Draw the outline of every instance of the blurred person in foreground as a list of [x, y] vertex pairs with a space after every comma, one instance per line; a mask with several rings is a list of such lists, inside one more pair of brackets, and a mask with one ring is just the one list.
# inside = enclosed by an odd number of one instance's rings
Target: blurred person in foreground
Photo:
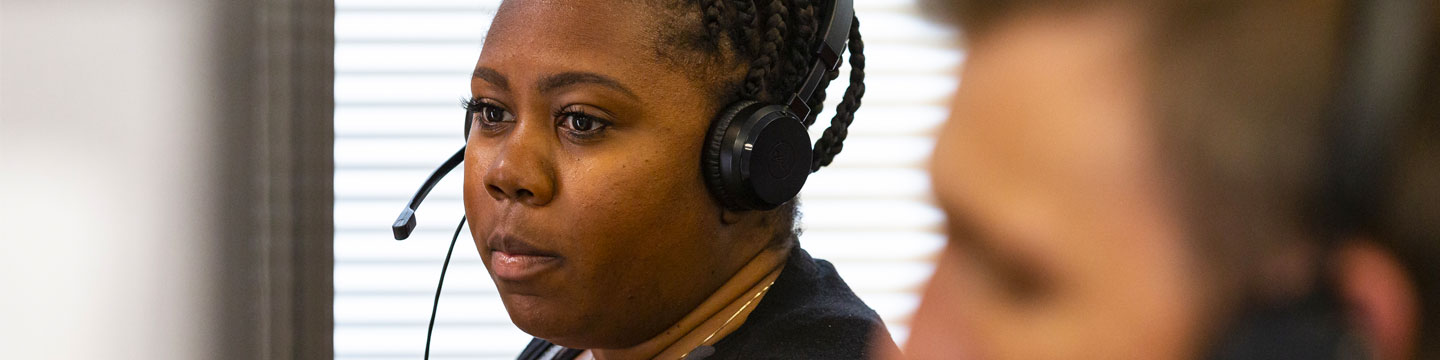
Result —
[[[943, 130], [932, 163], [934, 189], [948, 217], [949, 240], [916, 315], [906, 352], [913, 359], [1007, 359], [1364, 358], [1381, 359], [1440, 358], [1440, 90], [1439, 14], [1433, 2], [1255, 1], [976, 1], [932, 1], [930, 10], [963, 30], [968, 53], [949, 121]], [[1362, 115], [1375, 103], [1390, 104], [1392, 125], [1376, 146], [1356, 155], [1338, 151], [1357, 124], [1345, 104], [1358, 103]], [[1353, 204], [1335, 200], [1337, 179], [1358, 175], [1371, 185]], [[1361, 69], [1375, 60], [1393, 65], [1380, 82]], [[1359, 158], [1364, 171], [1336, 171], [1335, 165]], [[1356, 11], [1382, 11], [1382, 16], [1364, 16]]]

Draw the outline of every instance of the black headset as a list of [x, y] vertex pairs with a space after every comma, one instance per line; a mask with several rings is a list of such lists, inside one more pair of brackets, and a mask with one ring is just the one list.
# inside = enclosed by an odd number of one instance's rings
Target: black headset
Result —
[[819, 34], [821, 41], [813, 51], [814, 61], [798, 92], [792, 94], [787, 104], [770, 104], [747, 100], [732, 103], [719, 113], [712, 123], [702, 153], [702, 169], [707, 186], [713, 196], [725, 207], [732, 210], [769, 210], [788, 202], [796, 196], [812, 171], [811, 162], [814, 153], [806, 127], [802, 121], [819, 105], [806, 103], [816, 91], [825, 91], [819, 85], [828, 72], [839, 70], [854, 17], [853, 0], [837, 0], [827, 9], [823, 33]]
[[[1327, 253], [1347, 237], [1373, 231], [1377, 223], [1376, 214], [1382, 210], [1386, 185], [1392, 165], [1390, 146], [1413, 104], [1420, 82], [1426, 54], [1434, 12], [1424, 0], [1352, 0], [1347, 2], [1348, 27], [1342, 48], [1347, 50], [1343, 56], [1336, 90], [1332, 96], [1326, 159], [1317, 208], [1324, 234], [1320, 248]], [[1328, 279], [1326, 260], [1316, 266], [1320, 278], [1314, 290], [1304, 298], [1280, 304], [1261, 304], [1245, 310], [1211, 349], [1210, 359], [1364, 359], [1370, 357], [1370, 349], [1346, 318], [1334, 283]]]
[[1393, 162], [1390, 145], [1413, 108], [1420, 88], [1428, 49], [1435, 13], [1431, 3], [1425, 0], [1351, 0], [1349, 10], [1353, 15], [1347, 40], [1348, 51], [1343, 59], [1345, 68], [1333, 103], [1335, 120], [1331, 122], [1327, 180], [1322, 208], [1330, 212], [1323, 216], [1332, 233], [1345, 235], [1375, 227], [1374, 215], [1380, 210], [1384, 186]]

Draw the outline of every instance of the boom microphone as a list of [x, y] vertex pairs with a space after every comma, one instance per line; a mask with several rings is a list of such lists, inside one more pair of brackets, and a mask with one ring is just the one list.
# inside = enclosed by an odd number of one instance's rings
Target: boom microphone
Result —
[[462, 146], [459, 150], [434, 171], [422, 185], [408, 204], [402, 211], [392, 226], [392, 230], [396, 240], [404, 240], [408, 238], [416, 226], [416, 217], [415, 212], [424, 199], [442, 179], [463, 161], [466, 148]]

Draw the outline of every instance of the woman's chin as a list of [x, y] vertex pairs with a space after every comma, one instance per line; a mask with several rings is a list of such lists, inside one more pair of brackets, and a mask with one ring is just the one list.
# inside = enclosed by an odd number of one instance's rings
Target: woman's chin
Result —
[[588, 349], [613, 349], [632, 347], [650, 338], [645, 336], [626, 336], [624, 331], [607, 326], [595, 316], [577, 310], [578, 306], [551, 302], [535, 296], [502, 294], [502, 300], [513, 323], [521, 330], [530, 335], [567, 348]]
[[510, 294], [502, 293], [502, 301], [511, 320], [519, 329], [530, 335], [567, 347], [574, 347], [576, 340], [583, 340], [583, 336], [576, 336], [584, 332], [582, 329], [586, 327], [580, 320], [586, 318], [583, 314], [575, 313], [575, 307], [556, 303], [551, 299], [547, 299], [541, 296]]

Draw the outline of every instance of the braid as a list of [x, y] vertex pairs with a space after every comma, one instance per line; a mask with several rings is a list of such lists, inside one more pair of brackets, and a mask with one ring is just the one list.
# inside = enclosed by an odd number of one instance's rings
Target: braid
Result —
[[816, 36], [818, 19], [814, 18], [816, 12], [814, 1], [802, 0], [800, 5], [790, 7], [793, 11], [792, 17], [798, 20], [795, 30], [790, 38], [788, 49], [785, 73], [786, 75], [783, 82], [786, 93], [794, 93], [800, 89], [803, 80], [808, 74], [809, 66], [814, 60], [807, 56], [812, 48], [812, 42]]
[[843, 142], [848, 134], [848, 127], [853, 121], [855, 112], [859, 107], [865, 91], [864, 78], [865, 58], [863, 54], [863, 43], [859, 30], [859, 20], [855, 19], [850, 30], [850, 60], [851, 68], [850, 85], [847, 89], [841, 102], [837, 107], [837, 114], [832, 120], [830, 127], [826, 129], [815, 145], [812, 172], [823, 166], [829, 165], [833, 159], [843, 148]]
[[715, 44], [720, 44], [723, 34], [721, 19], [723, 15], [724, 5], [724, 0], [714, 0], [706, 3], [703, 9], [703, 21], [707, 31], [710, 36], [715, 42]]
[[762, 43], [759, 59], [764, 59], [763, 64], [757, 62], [755, 70], [761, 70], [761, 76], [765, 91], [760, 92], [761, 99], [770, 102], [776, 102], [780, 100], [774, 98], [779, 91], [784, 91], [781, 81], [784, 70], [780, 48], [785, 45], [787, 30], [787, 25], [784, 17], [789, 14], [784, 0], [771, 0], [768, 7], [769, 13], [766, 23], [768, 28]]
[[753, 54], [754, 41], [758, 37], [755, 25], [757, 16], [755, 6], [751, 0], [732, 0], [732, 4], [735, 5], [735, 21], [731, 23], [736, 25], [738, 31], [733, 34], [737, 35], [736, 47], [738, 52], [747, 56]]
[[833, 79], [837, 78], [839, 74], [839, 70], [829, 70], [817, 86], [815, 92], [807, 103], [809, 104], [812, 110], [805, 120], [803, 118], [803, 125], [807, 128], [815, 123], [820, 113], [828, 94], [825, 90]]
[[750, 60], [750, 71], [744, 75], [744, 98], [759, 99], [765, 86], [766, 71], [770, 68], [770, 56], [763, 46], [755, 25], [759, 19], [754, 4], [747, 0], [739, 1], [747, 5], [741, 7], [737, 15], [742, 21], [739, 26], [743, 28], [744, 42], [749, 43], [750, 53], [755, 59]]

